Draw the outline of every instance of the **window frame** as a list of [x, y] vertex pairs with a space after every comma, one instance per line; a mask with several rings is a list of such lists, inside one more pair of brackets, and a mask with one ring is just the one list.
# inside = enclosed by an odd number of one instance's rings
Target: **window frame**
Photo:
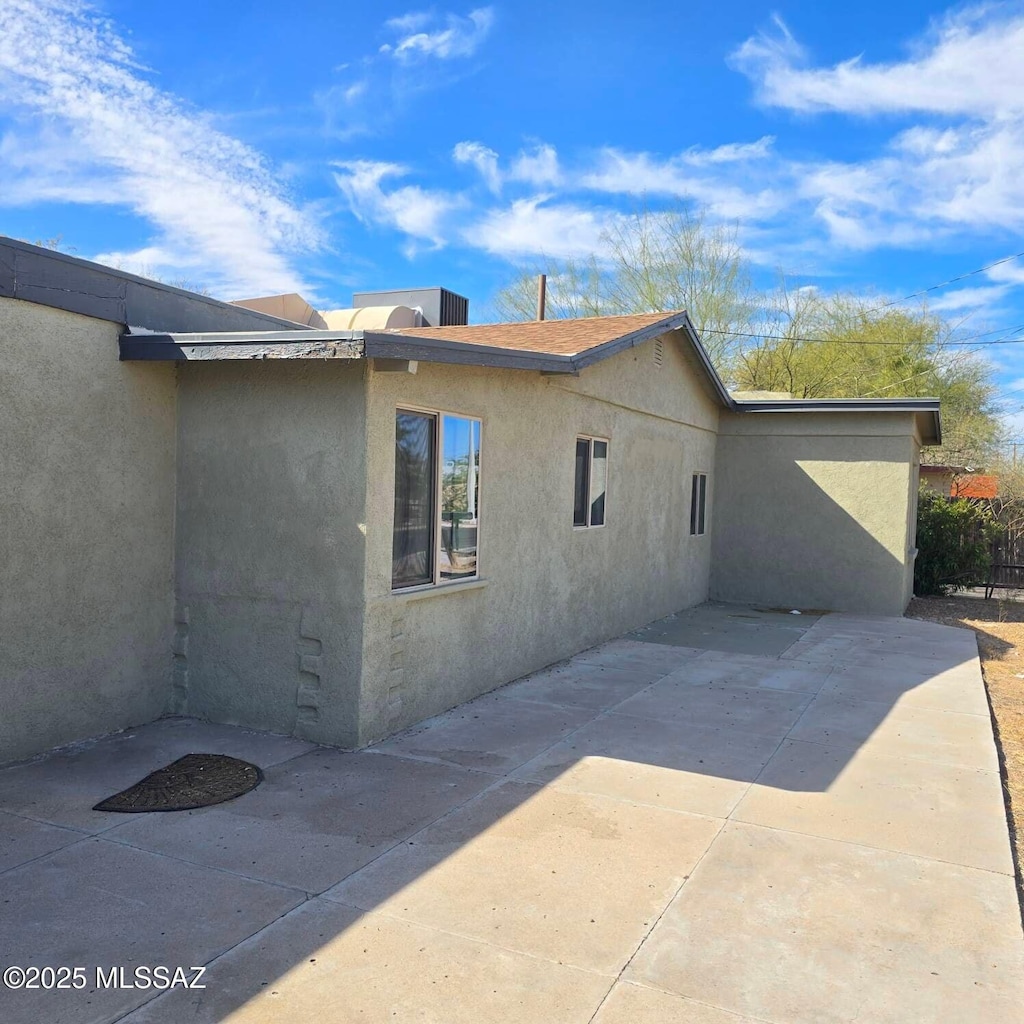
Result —
[[[602, 529], [607, 525], [608, 511], [608, 495], [610, 472], [610, 438], [605, 436], [586, 434], [576, 434], [575, 439], [575, 444], [585, 440], [588, 444], [586, 520], [585, 524], [576, 524], [575, 519], [575, 490], [576, 478], [574, 453], [573, 492], [573, 530], [582, 531]], [[605, 472], [604, 489], [605, 501], [603, 522], [599, 524], [592, 524], [590, 520], [592, 515], [594, 498], [593, 491], [594, 475], [593, 471], [594, 461], [594, 442], [601, 442], [605, 444]]]
[[692, 473], [691, 484], [690, 515], [690, 529], [689, 536], [694, 537], [707, 536], [707, 483], [709, 475], [707, 471], [700, 470]]
[[393, 421], [397, 429], [397, 416], [403, 413], [434, 417], [433, 437], [434, 453], [432, 472], [432, 484], [434, 491], [434, 508], [431, 557], [432, 565], [432, 581], [395, 587], [393, 580], [394, 537], [395, 519], [392, 511], [392, 575], [391, 592], [394, 596], [474, 583], [482, 581], [480, 550], [480, 522], [482, 517], [478, 506], [476, 569], [474, 574], [452, 579], [441, 579], [441, 561], [440, 556], [442, 532], [443, 470], [444, 416], [474, 421], [479, 429], [478, 442], [480, 456], [478, 463], [481, 470], [483, 465], [484, 433], [484, 419], [481, 415], [420, 406], [409, 403], [395, 405]]

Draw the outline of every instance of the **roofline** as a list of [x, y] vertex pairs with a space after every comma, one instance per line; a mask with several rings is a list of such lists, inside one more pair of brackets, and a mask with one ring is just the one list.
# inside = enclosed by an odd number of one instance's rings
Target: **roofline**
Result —
[[730, 397], [730, 410], [739, 413], [800, 413], [880, 412], [903, 413], [909, 412], [922, 417], [930, 416], [933, 429], [931, 438], [922, 438], [926, 444], [940, 445], [942, 441], [940, 399], [932, 397], [918, 398], [840, 398], [764, 400], [748, 400], [738, 401]]
[[0, 297], [12, 298], [124, 325], [135, 324], [155, 330], [197, 330], [214, 329], [257, 330], [294, 328], [292, 322], [43, 247], [0, 235]]
[[740, 414], [873, 412], [908, 413], [931, 418], [931, 438], [922, 436], [927, 444], [941, 444], [940, 401], [936, 398], [874, 398], [754, 400], [734, 400], [715, 369], [687, 313], [683, 311], [575, 355], [559, 355], [404, 334], [399, 331], [338, 331], [307, 329], [261, 332], [214, 332], [185, 334], [123, 333], [119, 343], [121, 360], [294, 359], [321, 358], [380, 358], [529, 370], [553, 374], [577, 375], [580, 370], [657, 337], [682, 330], [719, 402], [729, 411]]
[[138, 333], [132, 331], [121, 336], [120, 345], [121, 359], [178, 360], [200, 358], [250, 358], [238, 349], [260, 346], [272, 348], [270, 358], [305, 358], [298, 352], [313, 342], [362, 342], [362, 351], [349, 357], [400, 359], [530, 370], [548, 373], [574, 375], [588, 366], [674, 330], [683, 330], [720, 400], [727, 405], [731, 402], [728, 392], [712, 365], [687, 314], [680, 312], [578, 354], [562, 355], [456, 341], [445, 338], [403, 334], [399, 331], [329, 331], [310, 329], [262, 332]]

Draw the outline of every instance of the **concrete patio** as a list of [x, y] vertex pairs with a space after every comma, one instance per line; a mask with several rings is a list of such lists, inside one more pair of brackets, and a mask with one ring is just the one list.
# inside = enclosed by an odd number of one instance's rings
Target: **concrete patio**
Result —
[[[289, 738], [171, 718], [0, 770], [0, 966], [84, 966], [89, 983], [78, 991], [0, 991], [3, 1024], [372, 1021], [642, 1024], [1013, 1021], [1024, 1007], [1024, 948], [996, 754], [973, 633], [911, 620], [785, 614], [709, 605], [671, 617], [471, 702], [368, 750], [349, 754]], [[236, 801], [192, 812], [122, 815], [91, 811], [92, 805], [184, 753], [223, 752], [261, 765], [266, 781]], [[207, 966], [202, 990], [96, 989], [95, 967]]]

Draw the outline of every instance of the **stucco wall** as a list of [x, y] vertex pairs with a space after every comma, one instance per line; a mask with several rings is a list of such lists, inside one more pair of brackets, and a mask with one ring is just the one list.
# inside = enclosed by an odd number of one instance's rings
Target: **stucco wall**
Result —
[[0, 350], [5, 364], [0, 380], [0, 435], [3, 453], [0, 507], [0, 762], [26, 757], [53, 746], [148, 721], [161, 714], [169, 687], [170, 667], [175, 449], [175, 372], [172, 364], [119, 364], [116, 324], [9, 298], [0, 298]]
[[[711, 537], [689, 537], [690, 474], [706, 469], [713, 487], [717, 410], [673, 340], [665, 341], [661, 366], [655, 365], [653, 341], [585, 370], [576, 378], [519, 371], [420, 364], [416, 374], [371, 372], [369, 390], [366, 608], [360, 742], [368, 742], [647, 621], [707, 599]], [[479, 557], [483, 587], [461, 585], [413, 595], [391, 593], [395, 410], [403, 405], [481, 417], [482, 427]], [[573, 530], [574, 451], [577, 433], [610, 438], [606, 527]]]
[[175, 644], [175, 673], [171, 709], [213, 720], [281, 731], [344, 746], [355, 745], [362, 626], [365, 474], [363, 363], [266, 361], [183, 364], [179, 373]]
[[747, 413], [721, 415], [716, 461], [716, 510], [713, 522], [713, 567], [710, 592], [713, 599], [778, 607], [901, 615], [912, 593], [913, 503], [916, 497], [917, 440], [912, 414]]

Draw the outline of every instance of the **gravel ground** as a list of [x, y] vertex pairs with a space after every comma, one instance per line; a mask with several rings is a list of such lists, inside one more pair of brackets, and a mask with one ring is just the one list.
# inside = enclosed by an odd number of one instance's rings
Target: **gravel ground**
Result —
[[1002, 767], [1011, 838], [1014, 845], [1018, 890], [1024, 914], [1024, 770], [1024, 602], [1015, 591], [1012, 596], [985, 600], [981, 596], [961, 595], [943, 598], [913, 598], [906, 616], [974, 630], [977, 635], [982, 664]]

